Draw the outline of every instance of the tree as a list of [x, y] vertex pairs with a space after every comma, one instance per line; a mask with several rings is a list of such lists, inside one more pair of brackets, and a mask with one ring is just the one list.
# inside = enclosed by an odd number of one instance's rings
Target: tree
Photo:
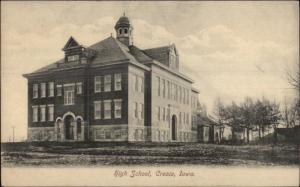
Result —
[[282, 119], [284, 123], [287, 128], [291, 128], [295, 126], [297, 122], [298, 119], [296, 118], [298, 117], [297, 110], [298, 112], [297, 107], [297, 100], [294, 101], [296, 102], [289, 104], [287, 102], [285, 98], [284, 103], [282, 114]]
[[[288, 67], [286, 71], [287, 79], [290, 85], [294, 88], [299, 91], [300, 89], [300, 64], [296, 64], [295, 63], [295, 67], [289, 68]], [[298, 65], [298, 67], [296, 66]]]
[[241, 108], [233, 101], [230, 105], [225, 108], [224, 115], [226, 123], [226, 124], [230, 126], [232, 131], [232, 138], [235, 142], [235, 132], [241, 130], [242, 126]]
[[240, 106], [241, 114], [241, 119], [243, 126], [244, 127], [246, 128], [247, 138], [247, 143], [249, 143], [249, 131], [254, 129], [256, 120], [255, 111], [255, 105], [253, 101], [250, 97], [246, 97], [243, 103], [242, 102]]
[[214, 113], [217, 119], [219, 125], [221, 126], [220, 137], [222, 140], [224, 133], [223, 135], [225, 126], [226, 125], [229, 123], [226, 123], [227, 117], [226, 113], [226, 109], [223, 103], [222, 103], [220, 98], [218, 97], [215, 102], [215, 104]]
[[298, 91], [298, 99], [297, 99], [295, 107], [296, 111], [296, 118], [299, 119], [300, 119], [300, 64], [299, 62], [294, 64], [294, 67], [290, 68], [287, 68], [286, 73], [288, 82], [292, 87]]
[[258, 125], [259, 134], [259, 138], [262, 138], [261, 134], [262, 132], [263, 137], [264, 135], [266, 128], [274, 127], [274, 131], [277, 127], [282, 117], [279, 109], [279, 104], [274, 101], [275, 102], [270, 102], [270, 101], [264, 98], [260, 101], [261, 100], [258, 100], [255, 105], [256, 110], [255, 115], [256, 117], [256, 121]]
[[214, 113], [218, 120], [218, 123], [223, 126], [224, 124], [225, 126], [225, 118], [226, 120], [225, 111], [225, 107], [223, 103], [222, 103], [220, 98], [218, 97], [215, 102], [215, 104]]

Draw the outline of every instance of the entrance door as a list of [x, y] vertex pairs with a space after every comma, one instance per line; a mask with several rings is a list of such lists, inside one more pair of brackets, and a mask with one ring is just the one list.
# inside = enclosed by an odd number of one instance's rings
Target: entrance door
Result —
[[65, 126], [65, 130], [66, 136], [65, 136], [67, 140], [74, 140], [74, 135], [72, 123], [74, 120], [72, 116], [69, 115], [65, 117], [65, 122], [64, 120]]
[[176, 140], [176, 133], [177, 119], [175, 115], [173, 115], [172, 118], [172, 140]]

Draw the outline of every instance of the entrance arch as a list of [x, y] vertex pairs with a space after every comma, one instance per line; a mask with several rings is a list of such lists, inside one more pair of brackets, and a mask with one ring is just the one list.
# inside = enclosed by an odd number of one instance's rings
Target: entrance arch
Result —
[[175, 141], [177, 136], [177, 119], [176, 115], [173, 115], [172, 118], [171, 132], [172, 140]]
[[74, 140], [74, 129], [73, 125], [74, 119], [72, 115], [68, 115], [64, 117], [65, 131], [65, 138], [68, 140]]

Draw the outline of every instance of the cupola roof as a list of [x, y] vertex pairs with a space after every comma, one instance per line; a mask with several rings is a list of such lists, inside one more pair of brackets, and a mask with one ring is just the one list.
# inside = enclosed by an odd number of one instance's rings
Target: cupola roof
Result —
[[120, 17], [115, 26], [115, 30], [116, 29], [120, 27], [125, 27], [123, 26], [128, 27], [130, 26], [130, 22], [129, 18], [124, 15]]

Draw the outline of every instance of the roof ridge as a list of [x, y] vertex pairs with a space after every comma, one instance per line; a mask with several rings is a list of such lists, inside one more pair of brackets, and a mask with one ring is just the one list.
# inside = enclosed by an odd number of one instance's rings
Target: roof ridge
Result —
[[152, 60], [155, 60], [143, 51], [145, 50], [143, 50], [138, 47], [134, 45], [131, 46], [137, 49], [137, 50], [147, 57]]
[[[167, 45], [165, 46], [155, 47], [153, 48], [143, 49], [143, 51], [157, 49], [166, 48], [170, 48], [171, 46], [172, 45]], [[173, 45], [175, 44], [171, 44]]]
[[114, 41], [119, 47], [119, 48], [122, 52], [124, 56], [130, 60], [132, 60], [136, 62], [138, 62], [138, 61], [130, 52], [130, 51], [129, 47], [118, 40], [116, 38], [112, 37], [111, 37]]
[[91, 45], [85, 48], [90, 48], [98, 44], [103, 42], [108, 39], [112, 37], [113, 36], [110, 36], [106, 38], [95, 43], [94, 43]]

